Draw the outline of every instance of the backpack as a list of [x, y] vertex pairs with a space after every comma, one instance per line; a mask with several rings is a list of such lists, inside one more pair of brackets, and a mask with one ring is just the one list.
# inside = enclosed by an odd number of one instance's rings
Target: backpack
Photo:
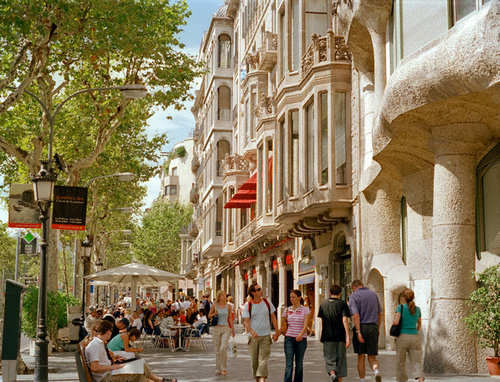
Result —
[[[269, 315], [269, 321], [272, 329], [272, 322], [271, 318], [270, 305], [267, 299], [263, 298], [263, 300], [265, 303], [268, 309]], [[251, 319], [252, 315], [252, 306], [253, 304], [251, 300], [248, 302], [249, 306], [248, 307], [250, 319]]]

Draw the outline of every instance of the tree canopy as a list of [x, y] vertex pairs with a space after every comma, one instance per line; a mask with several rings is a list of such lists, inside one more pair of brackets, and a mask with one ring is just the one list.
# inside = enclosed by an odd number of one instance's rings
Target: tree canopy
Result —
[[183, 227], [187, 226], [191, 219], [192, 211], [192, 207], [181, 205], [177, 203], [169, 203], [159, 198], [144, 215], [140, 225], [135, 228], [132, 240], [132, 254], [136, 260], [148, 265], [154, 266], [161, 269], [172, 272], [179, 272], [181, 240], [179, 235]]

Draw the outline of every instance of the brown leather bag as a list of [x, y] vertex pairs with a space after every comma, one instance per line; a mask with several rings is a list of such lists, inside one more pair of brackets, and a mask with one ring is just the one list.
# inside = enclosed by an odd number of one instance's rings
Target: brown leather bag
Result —
[[286, 313], [285, 320], [282, 320], [281, 329], [280, 327], [280, 332], [284, 335], [285, 335], [287, 330], [287, 326], [288, 310], [290, 308], [286, 308]]

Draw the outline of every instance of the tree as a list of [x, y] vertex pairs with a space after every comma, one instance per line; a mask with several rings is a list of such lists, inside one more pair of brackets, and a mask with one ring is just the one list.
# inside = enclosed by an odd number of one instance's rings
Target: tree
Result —
[[[126, 145], [128, 138], [138, 144], [132, 146], [134, 155], [155, 156], [154, 152], [166, 137], [160, 136], [148, 140], [143, 132], [146, 121], [158, 107], [165, 109], [172, 106], [180, 110], [184, 101], [191, 97], [188, 90], [191, 82], [198, 73], [198, 67], [194, 59], [178, 51], [184, 46], [175, 38], [189, 14], [185, 0], [173, 2], [166, 0], [84, 0], [75, 2], [71, 0], [54, 0], [49, 2], [12, 0], [0, 6], [0, 142], [0, 168], [8, 181], [26, 181], [30, 174], [37, 174], [49, 137], [49, 117], [25, 91], [30, 91], [52, 112], [58, 103], [78, 90], [141, 83], [150, 89], [149, 97], [132, 102], [119, 96], [117, 91], [87, 93], [71, 99], [59, 113], [54, 126], [54, 141], [57, 152], [63, 156], [68, 164], [64, 184], [77, 186], [92, 166], [106, 155], [106, 148], [114, 152], [114, 159], [120, 149], [125, 161], [131, 151]], [[57, 246], [53, 234], [50, 240], [49, 271], [57, 270]], [[49, 291], [57, 288], [57, 272], [49, 277]], [[122, 139], [109, 148], [115, 136]], [[145, 171], [144, 178], [152, 174]]]
[[190, 222], [192, 214], [192, 206], [184, 206], [177, 203], [171, 204], [159, 198], [144, 215], [140, 225], [135, 228], [132, 239], [132, 255], [139, 261], [144, 263], [167, 271], [178, 272], [180, 261], [181, 240], [179, 235], [181, 228], [186, 226]]
[[16, 251], [16, 238], [12, 237], [7, 230], [7, 224], [0, 222], [0, 267], [5, 275], [7, 277], [13, 277], [15, 269]]

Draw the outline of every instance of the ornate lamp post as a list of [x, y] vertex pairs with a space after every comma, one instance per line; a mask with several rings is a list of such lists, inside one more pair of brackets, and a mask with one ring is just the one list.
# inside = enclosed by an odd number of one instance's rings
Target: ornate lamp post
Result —
[[46, 296], [47, 290], [47, 260], [48, 238], [48, 227], [47, 222], [49, 215], [49, 210], [53, 195], [53, 190], [57, 175], [52, 172], [48, 167], [49, 163], [46, 161], [42, 161], [41, 168], [38, 174], [32, 177], [34, 185], [34, 192], [35, 200], [39, 208], [42, 233], [40, 267], [40, 283], [38, 299], [37, 324], [35, 364], [35, 381], [48, 381], [48, 346], [46, 321], [47, 313], [47, 300]]

